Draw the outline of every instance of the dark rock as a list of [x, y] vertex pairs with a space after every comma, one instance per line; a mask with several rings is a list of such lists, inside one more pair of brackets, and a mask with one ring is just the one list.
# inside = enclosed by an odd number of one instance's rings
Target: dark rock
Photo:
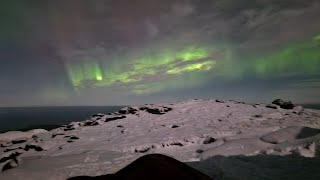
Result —
[[141, 107], [138, 109], [143, 111], [147, 109], [147, 107]]
[[83, 126], [95, 126], [101, 124], [97, 121], [88, 121], [84, 123]]
[[55, 133], [57, 134], [52, 134], [52, 136], [50, 137], [55, 138], [56, 136], [63, 135], [65, 134], [61, 133]]
[[75, 130], [75, 128], [74, 127], [68, 128], [67, 127], [62, 130], [67, 131]]
[[199, 154], [204, 152], [204, 150], [200, 149], [196, 150], [196, 153], [200, 153]]
[[130, 114], [134, 114], [139, 110], [131, 107], [130, 106], [128, 110]]
[[144, 153], [148, 152], [151, 148], [152, 147], [148, 147], [140, 150], [135, 149], [135, 153]]
[[203, 140], [203, 144], [210, 144], [215, 142], [217, 140], [214, 138], [210, 137], [206, 137], [204, 141]]
[[177, 128], [181, 126], [175, 125], [174, 125], [170, 128]]
[[28, 140], [25, 138], [21, 138], [23, 139], [19, 139], [13, 140], [10, 142], [13, 144], [20, 144], [25, 142]]
[[123, 128], [125, 126], [119, 125], [116, 127]]
[[13, 150], [24, 149], [21, 147], [18, 147], [14, 148], [8, 148], [4, 150], [4, 152], [15, 151]]
[[75, 141], [69, 140], [66, 142], [71, 143]]
[[75, 128], [65, 128], [64, 131], [70, 131], [75, 130]]
[[26, 151], [32, 150], [32, 149], [36, 151], [43, 151], [43, 148], [37, 145], [31, 144], [27, 144], [24, 149]]
[[14, 158], [17, 157], [23, 153], [20, 152], [14, 152], [10, 154], [11, 155], [5, 156], [0, 158], [0, 163], [2, 163], [9, 160]]
[[164, 114], [167, 112], [171, 111], [172, 109], [173, 108], [163, 106], [159, 106], [155, 107], [151, 106], [146, 106], [144, 107], [140, 107], [139, 110], [143, 111], [147, 111], [148, 113], [155, 114], [159, 115]]
[[164, 111], [160, 110], [161, 109], [154, 108], [150, 109], [152, 108], [149, 108], [145, 110], [148, 111], [146, 112], [153, 114], [162, 115], [160, 114], [165, 114]]
[[76, 140], [80, 139], [80, 138], [76, 136], [72, 136], [68, 139], [72, 140]]
[[262, 118], [263, 116], [259, 114], [255, 115], [252, 117], [258, 118]]
[[215, 102], [220, 103], [225, 103], [225, 101], [216, 99]]
[[154, 114], [161, 115], [166, 113], [167, 112], [171, 111], [172, 109], [173, 108], [165, 107], [147, 107], [146, 111], [149, 113]]
[[138, 111], [138, 109], [131, 107], [127, 107], [120, 109], [118, 112], [118, 113], [123, 114], [136, 114]]
[[279, 106], [281, 107], [279, 108], [286, 109], [292, 109], [296, 106], [290, 101], [285, 101], [281, 99], [277, 99], [275, 100], [271, 103]]
[[278, 109], [278, 106], [270, 104], [269, 104], [265, 106], [268, 108], [274, 109]]
[[128, 110], [124, 110], [122, 109], [118, 111], [120, 114], [129, 114]]
[[82, 176], [70, 178], [69, 180], [92, 179], [120, 180], [145, 180], [149, 179], [156, 180], [172, 179], [195, 180], [212, 180], [212, 178], [193, 168], [185, 164], [170, 157], [164, 155], [158, 154], [149, 154], [139, 158], [119, 171], [114, 174], [106, 175], [99, 176], [95, 177]]
[[179, 142], [173, 142], [168, 145], [172, 146], [183, 146], [183, 144]]
[[0, 147], [3, 148], [10, 146], [7, 144], [0, 144]]
[[19, 157], [15, 157], [13, 158], [2, 167], [2, 171], [6, 171], [7, 170], [12, 169], [19, 166], [21, 163], [21, 159]]
[[165, 107], [164, 110], [164, 112], [167, 112], [172, 111], [172, 108], [168, 107]]
[[234, 102], [237, 104], [245, 104], [245, 102], [237, 101]]
[[126, 116], [122, 115], [124, 116], [118, 116], [106, 118], [105, 122], [107, 122], [117, 120], [126, 118]]
[[97, 115], [92, 115], [93, 118], [97, 117], [100, 118], [101, 118], [106, 115], [102, 114], [95, 114]]

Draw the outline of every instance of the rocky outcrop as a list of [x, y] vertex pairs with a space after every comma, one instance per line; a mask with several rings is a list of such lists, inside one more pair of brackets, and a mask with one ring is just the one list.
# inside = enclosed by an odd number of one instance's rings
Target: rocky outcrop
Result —
[[98, 121], [88, 121], [84, 123], [83, 126], [98, 126], [96, 125], [102, 124]]
[[164, 113], [168, 112], [172, 110], [172, 108], [163, 106], [147, 106], [143, 107], [140, 107], [140, 111], [141, 110], [145, 111], [151, 114], [155, 114], [159, 115], [166, 114]]
[[15, 157], [20, 155], [22, 153], [20, 152], [15, 152], [11, 153], [7, 153], [3, 154], [0, 158], [0, 163], [4, 162]]
[[2, 171], [4, 171], [17, 167], [21, 164], [21, 159], [18, 157], [14, 157], [11, 159], [7, 161], [9, 162], [5, 163], [6, 164], [2, 167]]
[[123, 114], [135, 114], [140, 110], [138, 108], [132, 107], [127, 107], [120, 109], [118, 112], [118, 113]]
[[281, 107], [279, 108], [286, 109], [292, 109], [296, 106], [290, 101], [286, 101], [281, 99], [277, 99], [275, 100], [271, 103], [279, 106]]
[[39, 151], [43, 151], [44, 150], [41, 146], [34, 144], [27, 144], [24, 149], [26, 151], [32, 150]]

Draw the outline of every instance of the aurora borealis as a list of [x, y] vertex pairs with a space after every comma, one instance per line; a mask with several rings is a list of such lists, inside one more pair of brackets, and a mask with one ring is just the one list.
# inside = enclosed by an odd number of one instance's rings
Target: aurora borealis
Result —
[[[204, 48], [199, 48], [191, 46], [175, 52], [166, 51], [161, 54], [151, 54], [139, 57], [140, 56], [135, 57], [134, 55], [127, 55], [125, 61], [128, 62], [129, 66], [126, 71], [122, 71], [125, 67], [120, 66], [127, 66], [127, 64], [124, 65], [114, 64], [98, 59], [87, 60], [85, 59], [79, 62], [79, 59], [75, 64], [67, 63], [66, 67], [70, 80], [74, 88], [81, 88], [81, 86], [85, 86], [86, 82], [91, 82], [90, 86], [111, 86], [117, 83], [124, 84], [135, 83], [149, 78], [149, 79], [160, 75], [164, 77], [167, 76], [173, 76], [182, 74], [188, 72], [195, 72], [208, 71], [212, 69], [216, 62], [209, 58], [209, 51]], [[124, 61], [120, 56], [120, 61]], [[155, 80], [162, 78], [152, 79]]]
[[103, 105], [136, 104], [163, 101], [173, 101], [192, 98], [218, 98], [243, 100], [257, 102], [279, 97], [289, 98], [299, 103], [320, 103], [320, 26], [319, 22], [320, 12], [320, 3], [316, 0], [275, 0], [271, 1], [257, 0], [253, 1], [245, 0], [138, 0], [134, 2], [127, 0], [92, 0], [49, 1], [31, 0], [26, 2], [14, 1], [0, 3], [0, 17], [1, 24], [0, 35], [0, 100], [0, 106], [89, 105]]

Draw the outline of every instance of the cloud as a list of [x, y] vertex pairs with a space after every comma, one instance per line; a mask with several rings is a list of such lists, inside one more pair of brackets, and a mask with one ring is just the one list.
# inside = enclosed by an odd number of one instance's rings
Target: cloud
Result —
[[185, 3], [187, 2], [182, 3], [176, 2], [178, 3], [173, 3], [173, 5], [171, 7], [172, 15], [179, 16], [187, 16], [195, 12], [195, 10], [192, 4], [190, 3]]

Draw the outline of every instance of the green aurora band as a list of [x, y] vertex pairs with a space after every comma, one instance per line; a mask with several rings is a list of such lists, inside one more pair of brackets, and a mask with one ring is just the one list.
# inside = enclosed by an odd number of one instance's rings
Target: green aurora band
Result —
[[253, 68], [255, 73], [261, 76], [265, 76], [284, 73], [299, 73], [316, 74], [320, 72], [320, 35], [317, 35], [309, 42], [298, 44], [294, 44], [275, 53], [269, 56], [261, 58], [254, 60], [254, 64]]
[[297, 44], [293, 44], [267, 56], [258, 58], [252, 58], [248, 60], [241, 60], [241, 57], [237, 57], [236, 52], [231, 48], [227, 46], [222, 48], [203, 46], [190, 46], [177, 50], [161, 49], [152, 53], [141, 52], [137, 52], [114, 56], [110, 56], [83, 58], [66, 61], [66, 67], [70, 81], [73, 87], [78, 90], [84, 87], [108, 87], [125, 84], [134, 94], [154, 93], [171, 89], [194, 87], [206, 83], [207, 79], [218, 77], [234, 80], [254, 75], [261, 77], [267, 77], [296, 73], [301, 73], [318, 74], [320, 71], [320, 35], [316, 35], [308, 42]]
[[[158, 75], [167, 76], [177, 76], [189, 72], [198, 72], [211, 70], [215, 66], [215, 61], [209, 59], [209, 51], [205, 48], [191, 46], [175, 52], [168, 50], [164, 50], [158, 54], [140, 56], [135, 54], [131, 54], [125, 55], [119, 59], [110, 59], [113, 61], [105, 61], [100, 58], [94, 58], [90, 59], [88, 58], [69, 61], [66, 64], [66, 68], [71, 82], [74, 88], [78, 89], [82, 87], [91, 86], [99, 87], [110, 86], [116, 84], [121, 84], [138, 83], [143, 80], [150, 78], [154, 78]], [[141, 85], [136, 85], [133, 89], [134, 92], [142, 92], [141, 88], [137, 87], [145, 87]], [[119, 62], [126, 62], [126, 64], [122, 64]], [[161, 80], [161, 78], [156, 78], [157, 80]]]

